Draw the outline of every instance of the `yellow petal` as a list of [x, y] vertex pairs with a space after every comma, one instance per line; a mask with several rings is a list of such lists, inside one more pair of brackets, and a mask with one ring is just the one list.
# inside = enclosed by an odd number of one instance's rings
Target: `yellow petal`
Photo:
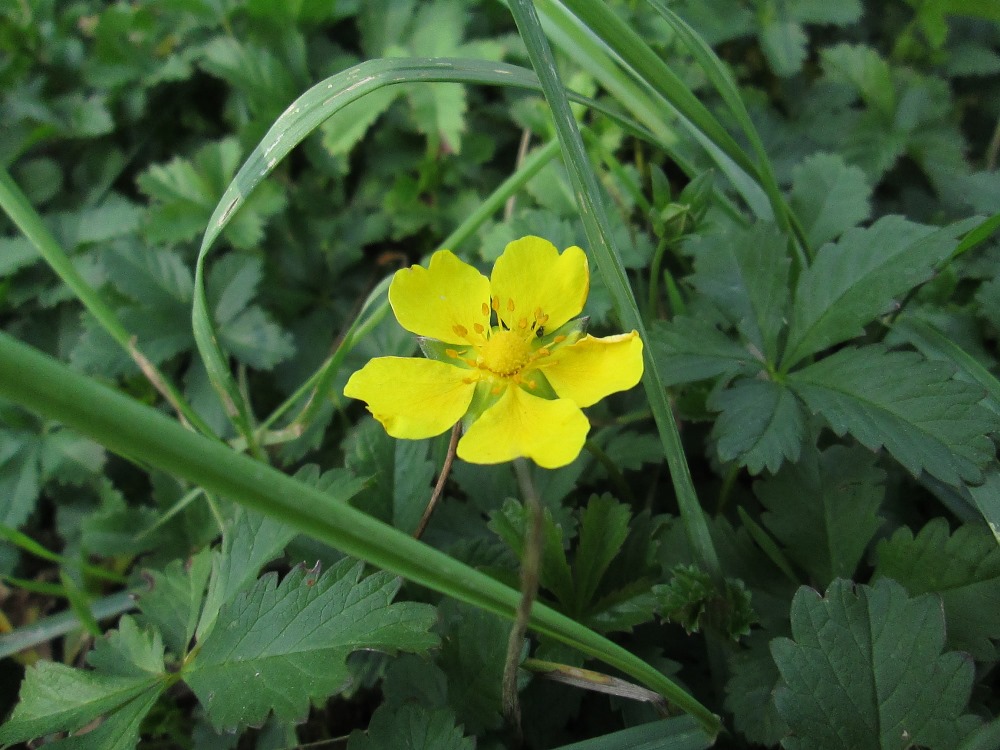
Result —
[[439, 435], [460, 420], [469, 407], [475, 388], [475, 384], [464, 382], [470, 371], [441, 362], [416, 358], [382, 357], [374, 359], [350, 377], [343, 392], [346, 396], [365, 401], [374, 417], [382, 423], [389, 435], [397, 438], [418, 439]]
[[470, 463], [491, 464], [509, 461], [519, 457], [528, 457], [544, 468], [556, 468], [570, 463], [578, 456], [584, 444], [590, 423], [577, 406], [567, 399], [546, 400], [530, 394], [516, 386], [509, 386], [496, 404], [485, 411], [469, 428], [457, 445], [457, 456]]
[[494, 302], [499, 302], [497, 311], [509, 328], [516, 330], [522, 318], [530, 324], [539, 310], [549, 317], [540, 324], [549, 331], [554, 330], [579, 314], [582, 310], [589, 291], [589, 274], [587, 257], [579, 247], [570, 247], [560, 254], [552, 243], [539, 237], [527, 236], [508, 244], [494, 265], [490, 282]]
[[400, 325], [415, 334], [454, 344], [465, 344], [469, 342], [468, 336], [477, 337], [473, 330], [476, 323], [488, 328], [490, 290], [489, 281], [473, 267], [463, 262], [448, 250], [440, 250], [432, 256], [428, 268], [415, 265], [397, 272], [391, 282], [388, 295], [391, 306]]
[[547, 358], [539, 363], [539, 367], [559, 397], [571, 400], [581, 407], [589, 406], [612, 393], [629, 389], [639, 382], [643, 373], [642, 342], [636, 331], [598, 339], [589, 335], [573, 344], [557, 349]]

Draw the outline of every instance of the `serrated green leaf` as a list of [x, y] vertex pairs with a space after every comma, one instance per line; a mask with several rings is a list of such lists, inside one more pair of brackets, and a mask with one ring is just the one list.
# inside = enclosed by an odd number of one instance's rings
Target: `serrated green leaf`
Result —
[[214, 629], [202, 643], [196, 657], [187, 664], [183, 678], [199, 698], [212, 724], [221, 730], [261, 724], [271, 710], [280, 721], [299, 721], [307, 714], [310, 699], [324, 699], [343, 687], [350, 673], [345, 664], [346, 656], [358, 649], [421, 652], [437, 644], [437, 638], [427, 630], [436, 619], [433, 607], [409, 602], [390, 604], [402, 581], [384, 572], [362, 578], [363, 565], [347, 558], [323, 573], [298, 566], [279, 583], [276, 574], [265, 575], [255, 586], [221, 609]]
[[208, 636], [222, 607], [235, 600], [236, 596], [256, 579], [261, 568], [267, 563], [278, 557], [295, 534], [294, 529], [274, 519], [241, 507], [231, 527], [223, 534], [221, 549], [213, 555], [212, 570], [206, 599], [196, 631], [199, 642]]
[[291, 334], [280, 326], [271, 315], [255, 305], [246, 309], [229, 322], [219, 327], [217, 336], [223, 347], [239, 360], [256, 369], [269, 370], [295, 353], [295, 347]]
[[[350, 104], [337, 112], [320, 125], [321, 141], [325, 149], [333, 156], [346, 156], [359, 143], [376, 120], [389, 109], [392, 104], [405, 92], [399, 87], [387, 87], [373, 92], [360, 101]], [[347, 170], [346, 163], [342, 169]]]
[[1000, 639], [1000, 548], [993, 536], [983, 525], [966, 523], [950, 534], [947, 521], [939, 518], [927, 523], [915, 538], [910, 530], [904, 527], [897, 530], [891, 538], [881, 541], [877, 548], [876, 576], [890, 578], [903, 585], [912, 596], [928, 593], [937, 593], [943, 602], [947, 626], [947, 643], [950, 648], [968, 652], [979, 661], [994, 661], [997, 655], [995, 640]]
[[[540, 585], [554, 594], [558, 600], [568, 607], [572, 607], [574, 600], [574, 585], [570, 568], [563, 545], [563, 529], [553, 518], [551, 511], [543, 507], [542, 548], [541, 565], [539, 573]], [[520, 560], [524, 555], [524, 542], [528, 520], [526, 507], [514, 499], [509, 499], [504, 502], [502, 509], [491, 514], [488, 527], [506, 543]]]
[[163, 692], [159, 687], [148, 690], [128, 702], [105, 718], [100, 725], [82, 734], [72, 736], [44, 745], [52, 750], [131, 750], [137, 746], [140, 739], [140, 729], [144, 720]]
[[0, 743], [12, 743], [32, 739], [60, 731], [75, 731], [102, 715], [114, 711], [137, 698], [157, 684], [158, 679], [147, 675], [140, 677], [111, 676], [71, 668], [59, 663], [43, 661], [28, 669], [21, 687], [19, 701], [11, 717], [0, 729]]
[[793, 733], [781, 743], [789, 750], [813, 748], [856, 750], [902, 750], [918, 745], [933, 750], [949, 750], [981, 722], [977, 717], [965, 713], [973, 680], [973, 664], [967, 656], [956, 652], [940, 653], [944, 644], [944, 619], [940, 605], [932, 595], [910, 599], [900, 585], [886, 578], [871, 586], [855, 586], [849, 581], [837, 579], [822, 599], [815, 590], [800, 587], [791, 604], [792, 637], [772, 640], [771, 649], [784, 683], [775, 694], [777, 709]]
[[811, 156], [794, 168], [790, 203], [805, 232], [811, 247], [817, 248], [869, 218], [871, 210], [870, 200], [872, 191], [864, 172], [860, 168], [847, 165], [840, 155], [820, 153]]
[[813, 24], [846, 25], [855, 23], [861, 18], [863, 10], [861, 0], [837, 0], [837, 2], [830, 2], [826, 0], [787, 0], [788, 13], [802, 23]]
[[778, 713], [774, 700], [774, 691], [781, 682], [780, 674], [769, 649], [769, 645], [772, 635], [766, 631], [756, 631], [746, 639], [744, 648], [734, 653], [729, 659], [730, 677], [726, 685], [725, 709], [733, 714], [733, 726], [751, 743], [775, 747], [788, 732], [788, 726]]
[[801, 405], [787, 387], [769, 380], [741, 378], [728, 387], [712, 393], [706, 403], [711, 410], [720, 412], [712, 431], [712, 436], [717, 442], [718, 455], [722, 461], [736, 460], [747, 467], [751, 474], [759, 474], [765, 467], [772, 472], [777, 471], [785, 460], [796, 461], [800, 453], [805, 433], [805, 419]]
[[853, 87], [864, 101], [879, 112], [883, 118], [891, 118], [896, 110], [896, 95], [889, 65], [872, 47], [841, 43], [821, 50], [821, 61], [824, 72], [830, 80], [848, 84]]
[[415, 530], [431, 496], [435, 467], [429, 456], [431, 441], [400, 441], [390, 438], [375, 420], [364, 420], [345, 443], [347, 467], [357, 476], [370, 478], [368, 486], [351, 500], [352, 505], [407, 532]]
[[959, 222], [939, 230], [910, 222], [898, 216], [887, 216], [869, 227], [848, 230], [836, 244], [828, 244], [820, 248], [812, 265], [801, 274], [796, 288], [787, 346], [781, 365], [786, 370], [809, 355], [860, 335], [864, 326], [893, 307], [895, 299], [932, 276], [936, 264], [948, 257], [957, 245], [959, 236], [970, 227], [969, 221]]
[[715, 743], [689, 716], [676, 717], [642, 724], [581, 742], [561, 746], [555, 750], [705, 750]]
[[760, 364], [747, 349], [706, 321], [679, 315], [670, 322], [657, 322], [650, 326], [650, 347], [660, 364], [665, 386], [673, 385], [740, 373], [751, 375], [760, 370]]
[[487, 612], [446, 600], [440, 608], [444, 624], [441, 647], [437, 661], [448, 677], [448, 702], [458, 719], [471, 735], [501, 727], [501, 690], [510, 624]]
[[750, 229], [737, 231], [730, 235], [719, 234], [691, 243], [688, 247], [695, 255], [695, 273], [690, 280], [698, 289], [712, 300], [757, 351], [759, 357], [776, 363], [778, 352], [778, 338], [785, 324], [788, 300], [787, 282], [790, 263], [787, 253], [787, 239], [774, 225], [759, 223]]
[[178, 657], [185, 655], [196, 628], [213, 560], [211, 552], [206, 548], [186, 561], [174, 560], [162, 571], [147, 571], [151, 589], [139, 595], [138, 606], [145, 620], [156, 626], [161, 634], [168, 650]]
[[820, 453], [810, 448], [796, 464], [787, 464], [774, 477], [754, 483], [754, 492], [767, 509], [760, 519], [783, 545], [788, 556], [805, 571], [816, 585], [825, 588], [835, 577], [851, 578], [882, 521], [876, 514], [883, 500], [885, 473], [875, 466], [876, 456], [862, 449], [833, 446]]
[[126, 615], [121, 618], [117, 629], [110, 631], [102, 638], [97, 639], [93, 648], [87, 656], [87, 662], [99, 672], [105, 675], [128, 678], [144, 678], [160, 676], [165, 673], [164, 658], [164, 644], [160, 632], [154, 628], [144, 630], [140, 628], [132, 616]]
[[13, 528], [19, 528], [28, 518], [34, 510], [39, 494], [41, 483], [40, 461], [42, 446], [37, 437], [26, 432], [0, 431], [0, 454], [3, 458], [0, 462], [0, 495], [4, 500], [0, 507], [0, 523]]
[[193, 289], [193, 278], [190, 270], [178, 253], [160, 248], [145, 248], [129, 245], [111, 250], [104, 254], [103, 265], [109, 278], [118, 290], [132, 298], [145, 307], [183, 310], [190, 305]]
[[264, 274], [262, 258], [242, 253], [229, 253], [213, 264], [206, 280], [206, 292], [212, 311], [213, 318], [218, 325], [223, 326], [229, 323], [249, 306], [257, 291], [257, 287]]
[[888, 351], [879, 345], [859, 349], [847, 348], [788, 377], [788, 384], [813, 412], [821, 414], [838, 435], [849, 433], [872, 451], [884, 446], [914, 476], [924, 470], [946, 484], [958, 486], [964, 481], [976, 483], [982, 480], [982, 469], [994, 456], [993, 443], [986, 435], [1000, 428], [1000, 418], [978, 404], [985, 393], [977, 386], [952, 379], [953, 369], [945, 363], [928, 362], [916, 353]]
[[465, 737], [461, 727], [457, 726], [453, 712], [442, 708], [430, 710], [410, 704], [397, 707], [380, 707], [373, 715], [366, 732], [355, 730], [348, 740], [348, 750], [474, 750], [476, 742], [473, 738]]
[[628, 506], [618, 502], [610, 495], [592, 495], [582, 514], [578, 539], [572, 570], [574, 593], [574, 610], [582, 613], [597, 591], [605, 572], [621, 548], [628, 534], [631, 510]]
[[769, 15], [764, 19], [760, 33], [761, 47], [774, 73], [779, 76], [786, 77], [794, 75], [800, 71], [807, 54], [808, 38], [800, 23], [791, 18]]

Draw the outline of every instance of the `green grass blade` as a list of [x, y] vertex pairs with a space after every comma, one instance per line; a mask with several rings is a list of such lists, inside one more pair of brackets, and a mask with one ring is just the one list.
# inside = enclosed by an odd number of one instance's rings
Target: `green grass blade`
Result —
[[157, 390], [166, 398], [174, 409], [196, 429], [207, 435], [213, 434], [212, 430], [187, 403], [172, 382], [142, 354], [131, 334], [120, 321], [114, 311], [88, 282], [84, 279], [17, 184], [5, 169], [0, 168], [0, 205], [18, 228], [36, 248], [41, 256], [71, 290], [104, 330], [130, 355]]
[[[431, 589], [504, 617], [513, 618], [521, 593], [347, 504], [347, 497], [334, 498], [222, 444], [191, 432], [161, 413], [80, 374], [57, 361], [0, 332], [0, 396], [68, 426], [102, 443], [114, 452], [158, 468], [284, 522], [351, 555]], [[713, 735], [718, 728], [718, 719], [697, 700], [657, 670], [615, 643], [548, 607], [535, 606], [530, 627], [624, 672], [695, 717]]]
[[[592, 256], [611, 295], [616, 314], [624, 327], [637, 330], [644, 342], [648, 342], [640, 311], [631, 290], [619, 255], [614, 248], [608, 216], [596, 177], [587, 158], [581, 137], [559, 78], [551, 52], [530, 0], [511, 0], [510, 7], [550, 106], [589, 242]], [[647, 344], [644, 350], [645, 371], [643, 381], [652, 412], [660, 434], [685, 528], [697, 562], [717, 579], [721, 580], [721, 567], [709, 534], [706, 520], [695, 491], [677, 428], [656, 363]]]

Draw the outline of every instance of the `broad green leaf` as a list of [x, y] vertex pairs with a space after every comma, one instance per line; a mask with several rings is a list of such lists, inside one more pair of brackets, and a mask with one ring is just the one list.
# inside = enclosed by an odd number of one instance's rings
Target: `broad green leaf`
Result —
[[162, 689], [158, 687], [149, 689], [104, 718], [100, 725], [83, 734], [71, 736], [46, 745], [50, 750], [133, 750], [139, 743], [142, 724], [162, 693]]
[[376, 421], [367, 419], [354, 430], [345, 445], [347, 467], [357, 476], [370, 478], [367, 486], [350, 501], [356, 507], [411, 534], [415, 530], [432, 494], [435, 466], [429, 458], [430, 441], [393, 440]]
[[137, 602], [144, 619], [157, 627], [162, 636], [167, 649], [177, 657], [182, 657], [186, 654], [197, 625], [212, 565], [213, 555], [206, 548], [186, 561], [174, 560], [162, 571], [147, 571], [150, 589], [140, 594]]
[[692, 317], [679, 316], [668, 322], [657, 322], [650, 326], [650, 347], [660, 366], [664, 384], [668, 386], [714, 378], [720, 376], [730, 376], [738, 373], [752, 375], [760, 370], [760, 363], [746, 348], [730, 338], [708, 322]]
[[802, 225], [811, 246], [816, 249], [869, 218], [871, 210], [871, 189], [861, 168], [847, 165], [843, 158], [835, 154], [820, 153], [809, 157], [793, 169], [793, 182], [790, 200], [791, 206]]
[[218, 337], [224, 348], [239, 360], [256, 369], [269, 370], [279, 363], [291, 357], [296, 352], [291, 334], [280, 327], [271, 316], [261, 308], [255, 305], [248, 308], [218, 329]]
[[851, 578], [868, 545], [883, 522], [876, 514], [883, 500], [885, 473], [875, 466], [876, 456], [858, 447], [832, 446], [821, 453], [809, 448], [797, 463], [787, 464], [774, 476], [754, 484], [754, 492], [767, 509], [760, 519], [782, 545], [787, 555], [806, 572], [813, 583], [824, 589], [835, 578]]
[[183, 673], [184, 679], [199, 698], [212, 724], [219, 729], [233, 729], [260, 724], [271, 710], [280, 721], [297, 721], [306, 717], [310, 701], [326, 698], [344, 686], [350, 674], [344, 659], [356, 649], [423, 652], [438, 642], [428, 630], [436, 618], [432, 606], [412, 603], [391, 604], [402, 581], [385, 572], [362, 578], [362, 564], [346, 558], [323, 574], [298, 566], [279, 583], [276, 573], [264, 576], [255, 586], [221, 609], [215, 626]]
[[787, 252], [787, 239], [774, 225], [759, 223], [750, 229], [736, 231], [728, 235], [720, 233], [691, 242], [686, 248], [695, 254], [695, 273], [691, 280], [698, 290], [711, 299], [739, 330], [742, 335], [756, 351], [757, 356], [773, 363], [777, 361], [779, 336], [785, 324], [788, 300], [788, 277], [790, 262]]
[[713, 392], [706, 403], [709, 409], [720, 412], [711, 433], [716, 442], [719, 458], [724, 461], [734, 460], [747, 467], [751, 474], [759, 474], [765, 467], [773, 473], [778, 470], [785, 460], [797, 461], [805, 434], [805, 417], [801, 405], [787, 387], [769, 380], [740, 378], [727, 388]]
[[[350, 104], [337, 112], [320, 125], [323, 146], [332, 156], [347, 156], [362, 139], [378, 118], [387, 111], [403, 92], [399, 87], [387, 87], [373, 92], [362, 100]], [[343, 169], [347, 171], [348, 166], [345, 162]]]
[[757, 630], [745, 640], [744, 647], [733, 653], [729, 661], [730, 677], [726, 685], [725, 709], [733, 714], [733, 726], [750, 742], [767, 746], [776, 746], [788, 732], [788, 726], [778, 713], [774, 700], [774, 691], [782, 679], [769, 649], [772, 634], [764, 630]]
[[158, 683], [158, 678], [147, 675], [136, 677], [121, 677], [74, 669], [59, 663], [42, 661], [27, 670], [20, 692], [19, 701], [11, 717], [0, 729], [0, 743], [12, 743], [32, 739], [60, 731], [76, 731], [100, 716], [116, 710], [145, 693]]
[[476, 743], [474, 738], [464, 736], [461, 726], [456, 725], [454, 713], [446, 709], [429, 710], [412, 704], [405, 704], [398, 707], [381, 706], [373, 715], [366, 732], [354, 729], [348, 741], [347, 750], [474, 750]]
[[258, 286], [264, 275], [263, 261], [260, 257], [234, 251], [224, 256], [213, 264], [206, 280], [206, 291], [212, 310], [214, 320], [221, 326], [225, 326], [248, 307], [256, 295]]
[[973, 679], [973, 664], [966, 655], [955, 652], [941, 653], [945, 640], [943, 611], [934, 596], [909, 597], [900, 585], [888, 579], [855, 588], [851, 582], [838, 578], [823, 597], [810, 588], [800, 587], [791, 604], [792, 637], [772, 640], [771, 649], [784, 683], [774, 695], [779, 712], [792, 731], [781, 743], [786, 749], [901, 750], [916, 746], [937, 750], [949, 750], [981, 722], [976, 716], [965, 714]]
[[2, 430], [0, 434], [0, 496], [4, 499], [0, 507], [0, 523], [13, 528], [19, 528], [28, 518], [34, 510], [41, 486], [40, 462], [41, 442], [37, 437], [27, 432]]
[[178, 253], [160, 248], [145, 248], [136, 244], [112, 249], [104, 255], [103, 264], [109, 278], [118, 290], [146, 307], [159, 308], [188, 307], [192, 298], [193, 282], [191, 271]]
[[295, 533], [293, 528], [272, 518], [248, 509], [240, 508], [230, 528], [223, 535], [221, 549], [214, 554], [207, 596], [196, 631], [199, 642], [205, 639], [213, 627], [222, 607], [234, 601], [238, 594], [256, 579], [261, 568], [280, 555]]
[[897, 215], [879, 219], [872, 227], [848, 230], [836, 244], [828, 244], [820, 248], [812, 265], [801, 274], [796, 288], [787, 346], [782, 362], [783, 369], [787, 370], [807, 356], [860, 335], [864, 326], [891, 310], [897, 298], [931, 277], [936, 264], [948, 257], [957, 245], [959, 236], [971, 227], [970, 222], [961, 222], [939, 230], [910, 222]]
[[826, 0], [787, 0], [788, 11], [792, 17], [803, 23], [812, 24], [837, 25], [841, 26], [855, 23], [861, 19], [863, 10], [861, 0], [837, 0], [837, 2], [830, 2]]
[[947, 641], [949, 648], [968, 652], [979, 661], [994, 661], [998, 655], [995, 640], [1000, 639], [1000, 550], [994, 537], [984, 525], [967, 523], [950, 533], [945, 519], [934, 519], [924, 527], [916, 537], [905, 527], [899, 528], [891, 538], [881, 541], [877, 548], [876, 576], [891, 578], [904, 586], [911, 595], [937, 593], [943, 602], [947, 626]]
[[497, 729], [502, 725], [501, 710], [501, 689], [509, 630], [509, 624], [486, 612], [445, 600], [440, 608], [444, 625], [441, 631], [442, 642], [437, 661], [448, 677], [448, 700], [459, 721], [469, 734], [480, 734], [486, 730]]
[[621, 548], [628, 534], [631, 510], [628, 506], [618, 502], [610, 495], [592, 495], [582, 514], [578, 539], [573, 565], [574, 608], [576, 612], [583, 612], [597, 591], [605, 572]]
[[928, 362], [916, 353], [892, 351], [874, 345], [858, 349], [847, 348], [788, 377], [788, 384], [813, 412], [821, 415], [838, 435], [849, 433], [872, 451], [883, 446], [914, 476], [924, 470], [946, 484], [958, 486], [964, 481], [976, 483], [982, 480], [982, 468], [994, 457], [994, 447], [987, 434], [1000, 428], [1000, 417], [979, 405], [984, 393], [978, 386], [952, 379], [953, 369], [945, 363]]
[[[273, 50], [239, 40], [232, 35], [217, 37], [205, 45], [200, 66], [208, 73], [226, 81], [243, 96], [251, 113], [264, 122], [275, 119], [286, 105], [294, 99], [300, 89], [288, 60], [281, 59]], [[289, 28], [288, 36], [296, 33]]]
[[88, 663], [103, 675], [127, 678], [141, 678], [157, 677], [165, 673], [164, 658], [164, 644], [161, 634], [154, 627], [143, 631], [132, 616], [127, 615], [122, 617], [117, 628], [96, 641], [93, 649], [87, 656]]

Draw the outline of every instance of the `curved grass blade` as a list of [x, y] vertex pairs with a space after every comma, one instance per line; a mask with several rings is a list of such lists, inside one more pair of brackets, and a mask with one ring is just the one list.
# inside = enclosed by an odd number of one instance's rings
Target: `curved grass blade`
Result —
[[133, 359], [153, 385], [186, 422], [205, 435], [212, 435], [213, 431], [190, 406], [169, 379], [145, 357], [114, 311], [78, 271], [72, 261], [51, 233], [24, 193], [5, 169], [0, 168], [0, 205], [52, 269], [73, 292], [79, 300], [100, 325]]
[[[635, 329], [644, 341], [648, 341], [641, 314], [631, 290], [620, 257], [614, 248], [608, 215], [595, 175], [587, 158], [581, 137], [557, 72], [552, 55], [530, 0], [511, 0], [509, 5], [549, 103], [586, 232], [597, 267], [611, 295], [616, 314], [623, 327]], [[721, 581], [721, 567], [710, 537], [706, 520], [696, 494], [679, 435], [656, 362], [648, 345], [644, 350], [645, 371], [643, 381], [652, 412], [660, 434], [685, 528], [695, 557], [702, 568]]]
[[[192, 319], [194, 337], [212, 383], [243, 442], [252, 454], [261, 456], [253, 424], [250, 406], [233, 379], [226, 357], [219, 344], [209, 309], [205, 286], [205, 261], [217, 238], [251, 193], [289, 152], [325, 120], [344, 107], [377, 89], [391, 85], [425, 82], [461, 82], [525, 88], [539, 90], [538, 80], [530, 70], [511, 65], [484, 61], [435, 58], [391, 58], [366, 61], [316, 84], [291, 104], [275, 122], [233, 179], [214, 210], [202, 240], [196, 264]], [[579, 95], [571, 95], [573, 99], [609, 116], [630, 132], [644, 139], [654, 139], [649, 132], [612, 109]]]
[[[519, 592], [347, 504], [348, 497], [334, 498], [221, 443], [193, 433], [165, 415], [78, 373], [56, 360], [0, 332], [0, 396], [68, 426], [102, 443], [116, 453], [161, 469], [279, 520], [346, 553], [438, 592], [511, 619], [521, 598]], [[572, 619], [547, 607], [537, 605], [532, 612], [530, 627], [622, 671], [692, 715], [714, 737], [720, 722], [707, 708], [649, 664]]]

